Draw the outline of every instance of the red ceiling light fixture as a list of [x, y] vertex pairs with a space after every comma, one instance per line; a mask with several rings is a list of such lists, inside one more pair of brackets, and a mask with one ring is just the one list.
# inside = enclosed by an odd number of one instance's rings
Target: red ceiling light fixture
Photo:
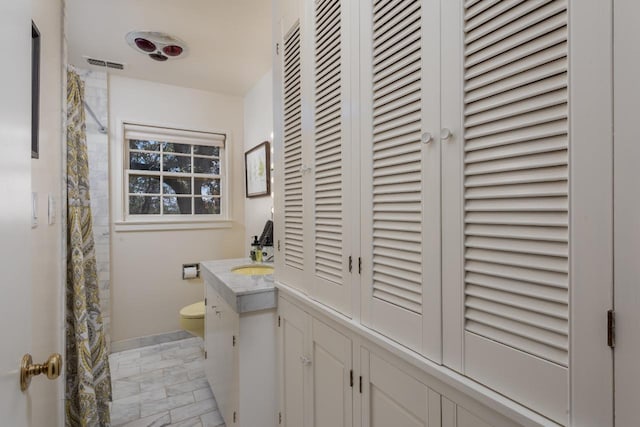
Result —
[[155, 44], [149, 40], [139, 37], [134, 40], [136, 47], [141, 50], [145, 52], [155, 52], [157, 49]]
[[140, 53], [147, 55], [152, 59], [161, 62], [167, 61], [169, 59], [177, 59], [185, 57], [187, 52], [186, 43], [177, 38], [161, 32], [141, 31], [131, 31], [126, 36], [126, 41], [132, 48]]

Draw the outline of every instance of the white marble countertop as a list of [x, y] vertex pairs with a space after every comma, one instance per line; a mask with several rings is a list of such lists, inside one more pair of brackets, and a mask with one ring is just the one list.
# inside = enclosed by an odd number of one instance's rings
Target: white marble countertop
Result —
[[200, 263], [201, 274], [207, 286], [211, 286], [236, 312], [240, 314], [249, 312], [275, 308], [277, 303], [277, 290], [274, 285], [273, 275], [243, 275], [230, 272], [233, 268], [242, 266], [273, 265], [273, 263], [252, 263], [249, 258], [240, 258], [212, 261], [204, 261]]

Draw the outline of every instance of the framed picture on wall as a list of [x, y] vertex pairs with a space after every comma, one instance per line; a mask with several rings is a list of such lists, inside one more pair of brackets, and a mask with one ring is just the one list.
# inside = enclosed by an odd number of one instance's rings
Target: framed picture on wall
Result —
[[245, 153], [246, 194], [247, 198], [270, 196], [270, 145], [267, 140], [251, 149]]

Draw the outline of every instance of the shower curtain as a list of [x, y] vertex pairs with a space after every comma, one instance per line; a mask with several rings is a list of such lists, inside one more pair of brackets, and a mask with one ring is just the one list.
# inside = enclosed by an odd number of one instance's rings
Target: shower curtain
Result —
[[85, 116], [83, 104], [84, 98], [84, 84], [77, 73], [70, 69], [67, 73], [67, 262], [66, 299], [66, 426], [110, 426], [109, 403], [111, 399], [111, 383], [109, 365], [101, 315], [89, 191], [89, 173], [87, 151]]

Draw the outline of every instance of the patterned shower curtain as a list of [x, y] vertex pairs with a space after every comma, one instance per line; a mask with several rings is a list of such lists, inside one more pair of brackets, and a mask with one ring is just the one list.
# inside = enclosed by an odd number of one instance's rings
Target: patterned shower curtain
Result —
[[68, 70], [67, 75], [67, 188], [68, 195], [67, 216], [67, 270], [66, 293], [66, 426], [110, 426], [109, 403], [111, 399], [111, 380], [100, 306], [89, 191], [89, 177], [84, 106], [84, 85], [76, 71]]

